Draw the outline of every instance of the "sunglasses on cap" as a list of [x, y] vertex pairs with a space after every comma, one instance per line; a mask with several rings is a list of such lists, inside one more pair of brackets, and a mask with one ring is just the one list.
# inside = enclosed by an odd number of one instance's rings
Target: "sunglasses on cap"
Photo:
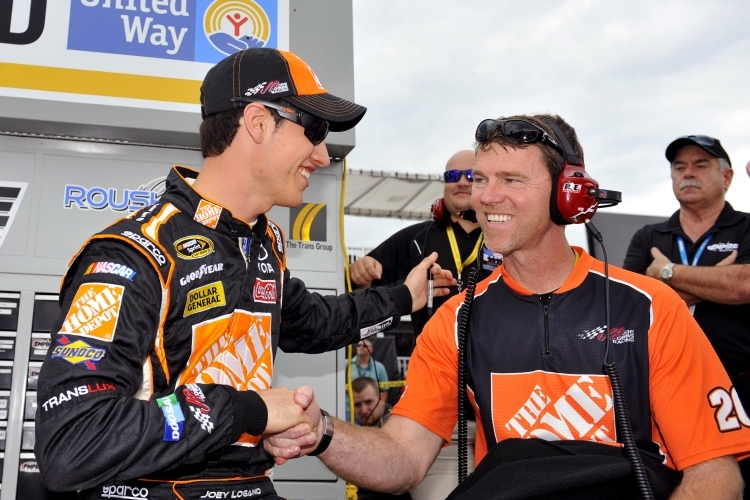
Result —
[[473, 182], [473, 169], [466, 170], [448, 170], [444, 172], [444, 181], [447, 183], [455, 183], [459, 182], [462, 176], [465, 176], [468, 182]]
[[304, 128], [304, 134], [315, 147], [322, 142], [326, 137], [329, 131], [329, 124], [326, 120], [287, 105], [274, 102], [238, 97], [234, 97], [229, 100], [233, 102], [254, 103], [258, 103], [268, 108], [272, 108], [278, 111], [281, 117], [299, 125]]
[[501, 128], [502, 133], [507, 138], [522, 143], [529, 144], [539, 142], [547, 144], [564, 156], [563, 148], [545, 131], [533, 123], [518, 119], [501, 120], [485, 119], [479, 125], [475, 133], [475, 141], [482, 142], [488, 140], [497, 128]]

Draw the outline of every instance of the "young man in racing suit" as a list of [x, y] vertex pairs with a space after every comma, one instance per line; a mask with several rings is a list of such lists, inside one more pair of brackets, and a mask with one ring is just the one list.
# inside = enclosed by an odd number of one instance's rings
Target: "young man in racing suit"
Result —
[[[302, 281], [290, 277], [282, 231], [263, 214], [276, 205], [298, 207], [313, 170], [330, 164], [324, 140], [328, 130], [349, 130], [362, 118], [365, 108], [328, 94], [307, 64], [293, 54], [269, 49], [248, 49], [227, 58], [209, 71], [200, 90], [203, 115], [201, 142], [205, 161], [200, 173], [178, 166], [168, 174], [166, 191], [158, 203], [121, 220], [91, 238], [73, 260], [61, 288], [62, 315], [55, 324], [51, 348], [39, 376], [36, 453], [45, 486], [55, 491], [81, 491], [78, 498], [277, 498], [268, 473], [273, 464], [261, 441], [263, 436], [293, 428], [300, 432], [299, 446], [307, 453], [317, 446], [309, 411], [320, 412], [315, 405], [295, 403], [295, 391], [271, 387], [275, 351], [318, 353], [338, 348], [399, 323], [400, 316], [424, 305], [426, 273], [436, 256], [426, 259], [404, 286], [326, 298], [307, 291]], [[313, 402], [311, 389], [304, 387], [296, 391]], [[456, 284], [451, 278], [437, 276], [448, 285]]]
[[[573, 129], [558, 116], [540, 115], [483, 121], [478, 129], [472, 203], [490, 249], [504, 255], [504, 264], [477, 286], [467, 336], [467, 393], [477, 415], [476, 470], [453, 494], [458, 498], [500, 499], [505, 498], [634, 498], [638, 495], [628, 462], [616, 446], [621, 436], [616, 425], [610, 379], [603, 374], [604, 340], [611, 336], [610, 357], [618, 365], [636, 445], [650, 474], [655, 497], [679, 499], [740, 499], [743, 484], [736, 461], [750, 450], [750, 420], [713, 349], [677, 294], [661, 282], [614, 267], [610, 267], [611, 325], [606, 325], [604, 264], [566, 242], [564, 226], [553, 221], [552, 214], [566, 186], [557, 182], [564, 165], [560, 140], [549, 123], [555, 124], [582, 162], [584, 155]], [[457, 419], [457, 331], [465, 293], [449, 300], [425, 326], [410, 362], [405, 392], [383, 429], [356, 428], [336, 420], [328, 434], [332, 443], [319, 458], [338, 475], [362, 487], [390, 492], [404, 491], [420, 482], [441, 447], [449, 441]], [[268, 447], [283, 462], [290, 432], [269, 438]]]

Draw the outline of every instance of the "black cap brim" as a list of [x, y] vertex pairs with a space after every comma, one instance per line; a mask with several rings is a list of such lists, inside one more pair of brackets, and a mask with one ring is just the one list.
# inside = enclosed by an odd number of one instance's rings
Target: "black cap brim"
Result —
[[686, 146], [694, 145], [699, 147], [714, 157], [726, 159], [731, 168], [731, 161], [728, 156], [728, 155], [721, 145], [717, 142], [717, 144], [713, 146], [707, 146], [687, 137], [680, 137], [669, 144], [665, 151], [665, 155], [668, 161], [672, 163], [677, 154], [680, 149]]
[[343, 99], [328, 93], [320, 93], [322, 94], [287, 96], [282, 99], [304, 111], [321, 118], [329, 122], [329, 129], [333, 132], [339, 132], [348, 130], [357, 125], [364, 115], [367, 109], [350, 101]]

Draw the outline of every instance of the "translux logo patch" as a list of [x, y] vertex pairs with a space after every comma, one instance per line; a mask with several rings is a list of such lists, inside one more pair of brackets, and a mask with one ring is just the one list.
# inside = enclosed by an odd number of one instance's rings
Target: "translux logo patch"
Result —
[[219, 281], [191, 290], [188, 294], [183, 316], [185, 317], [191, 315], [213, 308], [226, 305], [225, 295], [222, 282]]
[[87, 283], [80, 286], [71, 305], [66, 318], [59, 333], [61, 334], [81, 336], [102, 341], [111, 342], [115, 332], [124, 290], [124, 286], [102, 283]]

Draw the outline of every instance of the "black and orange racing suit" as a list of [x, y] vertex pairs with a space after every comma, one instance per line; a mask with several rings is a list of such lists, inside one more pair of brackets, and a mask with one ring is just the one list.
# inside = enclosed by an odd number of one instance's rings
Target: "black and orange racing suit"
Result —
[[62, 314], [53, 327], [52, 344], [39, 376], [35, 453], [46, 486], [55, 491], [83, 490], [81, 498], [207, 498], [276, 497], [266, 473], [274, 463], [259, 438], [266, 425], [267, 408], [256, 392], [271, 387], [275, 351], [317, 353], [336, 349], [398, 324], [400, 317], [411, 311], [411, 295], [405, 285], [389, 289], [371, 289], [340, 296], [323, 296], [307, 291], [303, 282], [289, 276], [285, 245], [281, 229], [262, 214], [251, 227], [219, 204], [201, 197], [189, 184], [197, 172], [176, 166], [167, 177], [167, 190], [158, 203], [141, 210], [92, 237], [74, 259], [60, 289]]

